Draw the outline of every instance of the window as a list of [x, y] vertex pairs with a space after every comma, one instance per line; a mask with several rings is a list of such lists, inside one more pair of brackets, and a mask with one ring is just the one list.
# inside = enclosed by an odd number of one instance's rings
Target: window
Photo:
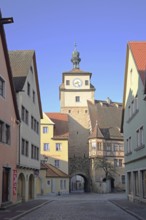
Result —
[[49, 151], [50, 149], [49, 143], [44, 143], [44, 151]]
[[76, 96], [75, 99], [76, 102], [80, 102], [80, 96]]
[[128, 109], [128, 117], [130, 120], [131, 116], [131, 106], [129, 106]]
[[28, 126], [29, 118], [29, 114], [27, 110], [25, 110], [25, 121]]
[[27, 86], [27, 95], [30, 96], [30, 83], [28, 81]]
[[54, 163], [55, 167], [59, 168], [60, 166], [60, 161], [59, 160], [55, 160]]
[[143, 171], [142, 172], [142, 176], [143, 190], [143, 197], [146, 198], [146, 170], [145, 170]]
[[133, 115], [135, 112], [135, 106], [134, 99], [131, 103], [131, 114]]
[[71, 110], [68, 110], [68, 113], [71, 113]]
[[39, 133], [39, 123], [32, 115], [31, 118], [31, 129], [34, 130], [38, 135]]
[[138, 110], [138, 95], [136, 95], [135, 98], [135, 110]]
[[132, 152], [131, 145], [131, 137], [130, 137], [126, 140], [127, 144], [126, 142], [127, 146], [127, 153], [131, 153]]
[[35, 91], [33, 89], [33, 103], [35, 103]]
[[61, 143], [56, 143], [56, 151], [61, 151], [62, 149], [62, 147]]
[[85, 80], [85, 85], [88, 85], [89, 83], [89, 81], [87, 80]]
[[102, 145], [101, 147], [102, 143], [100, 142], [98, 142], [97, 145], [97, 150], [100, 151], [102, 150]]
[[92, 150], [95, 150], [96, 148], [96, 142], [92, 142], [91, 144], [92, 146]]
[[22, 138], [21, 147], [21, 154], [25, 156], [28, 156], [28, 151], [29, 145], [28, 141], [27, 141], [23, 139]]
[[114, 167], [122, 167], [122, 159], [114, 159]]
[[48, 133], [48, 127], [43, 127], [43, 133]]
[[143, 125], [141, 128], [136, 131], [137, 135], [137, 148], [142, 147], [144, 145], [143, 138]]
[[128, 193], [131, 194], [132, 190], [132, 184], [131, 177], [131, 173], [129, 172], [127, 173], [128, 177], [127, 175], [128, 179], [127, 177], [128, 181]]
[[39, 160], [39, 148], [35, 146], [32, 144], [31, 147], [31, 158], [37, 160]]
[[21, 111], [21, 117], [22, 121], [26, 123], [28, 126], [29, 120], [29, 112], [24, 108], [26, 107], [22, 106]]
[[66, 85], [70, 85], [70, 80], [66, 80]]
[[125, 175], [122, 175], [121, 178], [122, 184], [125, 184]]
[[4, 142], [3, 137], [4, 139], [4, 122], [0, 121], [0, 142]]
[[138, 196], [139, 196], [139, 183], [138, 176], [138, 172], [136, 172], [138, 171], [134, 172], [134, 177], [135, 191], [135, 195]]
[[116, 144], [114, 146], [114, 151], [117, 151], [115, 152], [119, 151], [119, 146], [120, 145]]
[[10, 144], [10, 126], [6, 124], [5, 130], [6, 144]]
[[122, 167], [122, 159], [119, 159], [119, 167]]
[[2, 142], [6, 144], [10, 144], [10, 127], [7, 123], [6, 125], [3, 121], [0, 121], [0, 142]]
[[66, 189], [66, 180], [64, 180], [64, 189]]
[[5, 93], [5, 82], [2, 78], [1, 76], [0, 79], [0, 96], [4, 97]]
[[60, 180], [60, 188], [62, 191], [63, 187], [63, 180]]

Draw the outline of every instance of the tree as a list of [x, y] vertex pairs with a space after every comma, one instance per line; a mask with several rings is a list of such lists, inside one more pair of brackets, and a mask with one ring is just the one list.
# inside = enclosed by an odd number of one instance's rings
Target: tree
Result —
[[116, 173], [116, 169], [113, 164], [109, 161], [108, 162], [107, 158], [103, 157], [98, 157], [94, 158], [94, 164], [95, 170], [99, 168], [103, 169], [103, 172], [104, 170], [106, 181], [109, 177], [110, 178], [114, 176], [114, 173]]

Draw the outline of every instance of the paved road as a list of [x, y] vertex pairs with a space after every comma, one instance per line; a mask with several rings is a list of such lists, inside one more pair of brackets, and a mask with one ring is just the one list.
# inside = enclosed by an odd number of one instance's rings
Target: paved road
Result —
[[[107, 195], [89, 194], [73, 194], [69, 195], [53, 197], [49, 198], [49, 203], [30, 213], [20, 218], [20, 220], [135, 220], [137, 219], [110, 202], [110, 199], [116, 199], [123, 198], [126, 196], [123, 194], [119, 195], [119, 194], [113, 196], [112, 194]], [[47, 199], [47, 197], [43, 197], [43, 199]]]

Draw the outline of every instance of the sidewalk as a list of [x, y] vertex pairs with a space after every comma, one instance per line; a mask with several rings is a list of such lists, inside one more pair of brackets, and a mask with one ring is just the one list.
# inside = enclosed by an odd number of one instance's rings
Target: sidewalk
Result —
[[18, 219], [22, 216], [34, 210], [39, 208], [44, 205], [52, 201], [47, 200], [44, 200], [36, 199], [37, 200], [33, 200], [26, 202], [24, 202], [19, 204], [13, 205], [8, 208], [4, 210], [0, 210], [0, 220], [4, 220], [9, 219], [14, 220]]
[[115, 200], [110, 200], [110, 202], [111, 202], [125, 211], [130, 214], [137, 218], [139, 220], [146, 220], [146, 204], [140, 203], [130, 202], [129, 200], [125, 199], [119, 199]]

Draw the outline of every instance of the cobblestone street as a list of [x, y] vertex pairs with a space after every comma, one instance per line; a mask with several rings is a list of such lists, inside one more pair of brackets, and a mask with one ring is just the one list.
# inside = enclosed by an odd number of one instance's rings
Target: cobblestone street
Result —
[[[120, 194], [122, 195], [116, 194], [101, 195], [95, 194], [71, 194], [73, 195], [58, 196], [50, 198], [49, 197], [50, 202], [42, 207], [20, 218], [20, 220], [53, 220], [127, 220], [133, 220], [138, 219], [124, 211], [120, 208], [115, 205], [111, 202], [109, 201], [112, 199], [116, 199], [114, 200], [121, 198], [121, 199], [125, 197], [125, 194]], [[42, 199], [46, 198], [48, 197], [42, 197], [44, 198]]]

